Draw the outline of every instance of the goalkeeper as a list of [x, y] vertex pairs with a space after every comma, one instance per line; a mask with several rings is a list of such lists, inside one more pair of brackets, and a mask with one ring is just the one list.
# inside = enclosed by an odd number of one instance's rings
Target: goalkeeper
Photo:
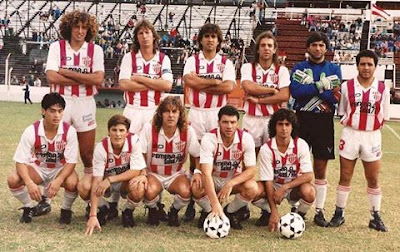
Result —
[[314, 221], [318, 226], [327, 227], [328, 223], [325, 218], [323, 210], [327, 192], [327, 188], [326, 171], [328, 160], [334, 159], [334, 128], [333, 119], [335, 107], [340, 98], [340, 86], [342, 77], [340, 67], [324, 59], [329, 45], [329, 41], [325, 34], [318, 32], [314, 32], [309, 35], [306, 43], [309, 60], [300, 62], [293, 67], [291, 77], [290, 91], [292, 96], [295, 100], [294, 108], [298, 117], [300, 125], [300, 137], [307, 141], [312, 150], [314, 161], [313, 166], [315, 177], [316, 199], [315, 203], [316, 211]]

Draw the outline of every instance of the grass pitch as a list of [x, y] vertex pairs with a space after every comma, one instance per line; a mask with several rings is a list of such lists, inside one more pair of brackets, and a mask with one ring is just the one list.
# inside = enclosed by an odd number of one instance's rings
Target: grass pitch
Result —
[[[34, 218], [31, 224], [20, 224], [19, 219], [21, 215], [20, 204], [9, 192], [6, 182], [7, 177], [15, 168], [12, 159], [23, 130], [40, 117], [40, 104], [28, 105], [12, 102], [0, 102], [0, 181], [0, 194], [3, 201], [0, 205], [0, 251], [192, 251], [338, 251], [400, 251], [400, 202], [397, 192], [400, 185], [399, 158], [400, 150], [399, 139], [386, 127], [382, 130], [383, 140], [383, 154], [380, 184], [383, 192], [382, 217], [389, 229], [389, 233], [379, 233], [368, 228], [369, 214], [365, 180], [362, 166], [359, 161], [353, 178], [351, 192], [346, 211], [346, 223], [338, 228], [321, 228], [313, 225], [313, 209], [307, 214], [306, 230], [302, 237], [296, 240], [287, 240], [279, 237], [278, 233], [269, 233], [266, 228], [254, 227], [255, 220], [259, 217], [259, 208], [251, 206], [251, 219], [243, 223], [244, 229], [240, 231], [232, 230], [226, 239], [213, 240], [205, 236], [202, 230], [196, 228], [198, 213], [194, 222], [184, 223], [178, 228], [169, 227], [164, 223], [157, 227], [151, 227], [145, 224], [145, 213], [142, 205], [133, 213], [137, 225], [131, 229], [126, 229], [121, 226], [120, 219], [108, 222], [101, 232], [96, 232], [90, 238], [84, 235], [86, 220], [84, 216], [85, 203], [78, 197], [73, 206], [74, 213], [72, 223], [66, 226], [58, 224], [62, 189], [52, 203], [52, 212], [48, 215]], [[330, 161], [328, 179], [329, 184], [326, 205], [326, 215], [330, 218], [334, 211], [335, 199], [335, 191], [339, 176], [338, 156], [335, 161]], [[111, 115], [123, 112], [116, 109], [97, 109], [98, 128], [96, 142], [106, 135], [106, 122]], [[400, 123], [390, 122], [386, 124], [400, 135]], [[164, 192], [164, 203], [169, 207], [173, 197]], [[289, 206], [285, 201], [280, 208], [281, 215], [289, 211]], [[341, 127], [336, 121], [336, 145], [337, 145]], [[82, 173], [82, 163], [77, 164], [77, 172]]]

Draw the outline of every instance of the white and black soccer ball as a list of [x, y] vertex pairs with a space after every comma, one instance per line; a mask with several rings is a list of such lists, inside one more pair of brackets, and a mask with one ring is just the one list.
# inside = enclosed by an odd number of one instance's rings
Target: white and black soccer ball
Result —
[[221, 215], [223, 216], [211, 218], [211, 212], [210, 214], [205, 220], [203, 226], [204, 232], [211, 238], [217, 239], [226, 237], [228, 235], [230, 228], [230, 222], [226, 215]]
[[301, 236], [305, 230], [305, 223], [303, 219], [299, 214], [295, 213], [288, 213], [280, 218], [278, 225], [279, 230], [282, 236], [283, 236], [289, 239], [293, 239], [297, 238]]

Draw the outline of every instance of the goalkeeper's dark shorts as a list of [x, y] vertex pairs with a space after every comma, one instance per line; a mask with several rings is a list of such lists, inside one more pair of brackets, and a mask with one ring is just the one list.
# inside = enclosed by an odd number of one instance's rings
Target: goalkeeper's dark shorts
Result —
[[333, 113], [319, 113], [305, 112], [299, 111], [296, 113], [299, 121], [300, 129], [299, 136], [306, 141], [312, 150], [313, 155], [315, 159], [324, 160], [335, 159], [334, 146], [334, 132]]

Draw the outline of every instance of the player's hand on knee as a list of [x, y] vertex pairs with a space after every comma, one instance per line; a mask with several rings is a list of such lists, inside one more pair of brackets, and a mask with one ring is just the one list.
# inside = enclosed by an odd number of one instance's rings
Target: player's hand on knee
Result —
[[31, 197], [31, 199], [38, 201], [38, 202], [42, 200], [42, 194], [39, 189], [39, 187], [35, 184], [36, 183], [32, 181], [28, 183], [27, 182], [26, 186], [28, 189], [29, 197]]
[[144, 186], [144, 189], [147, 190], [148, 181], [147, 176], [146, 176], [142, 174], [138, 176], [133, 178], [129, 181], [129, 185], [132, 186], [133, 186], [133, 188], [138, 190], [139, 188], [140, 190], [141, 186]]
[[51, 181], [46, 188], [48, 197], [51, 199], [51, 198], [55, 197], [60, 187], [62, 182], [61, 183], [58, 179], [54, 179], [56, 180]]
[[85, 234], [91, 236], [94, 230], [97, 229], [99, 231], [101, 231], [101, 227], [98, 220], [96, 216], [93, 216], [89, 217], [86, 227]]
[[271, 212], [270, 218], [269, 221], [269, 230], [270, 232], [274, 232], [278, 230], [278, 228], [279, 216], [277, 212]]
[[227, 183], [223, 186], [218, 194], [219, 201], [222, 203], [226, 202], [232, 191], [232, 187], [229, 182]]
[[104, 195], [106, 191], [110, 186], [111, 185], [109, 180], [107, 179], [104, 180], [98, 184], [97, 188], [96, 189], [96, 196], [98, 196], [99, 197]]
[[189, 186], [193, 187], [193, 185], [196, 189], [201, 190], [203, 186], [202, 185], [202, 175], [198, 173], [199, 174], [194, 174], [191, 180], [191, 185]]

